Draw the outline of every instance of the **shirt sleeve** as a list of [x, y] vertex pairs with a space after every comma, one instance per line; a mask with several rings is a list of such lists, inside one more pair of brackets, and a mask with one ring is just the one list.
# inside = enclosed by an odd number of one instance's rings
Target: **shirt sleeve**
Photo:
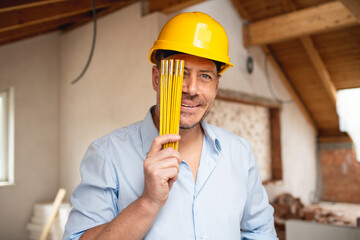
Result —
[[241, 223], [242, 235], [242, 240], [273, 240], [278, 239], [276, 233], [274, 226], [274, 219], [273, 215], [274, 211], [272, 207], [269, 203], [268, 197], [266, 192], [262, 184], [258, 169], [257, 164], [255, 157], [253, 153], [249, 147], [249, 165], [247, 177], [247, 197], [242, 219]]
[[100, 147], [93, 143], [88, 149], [80, 165], [80, 170], [82, 179], [79, 185], [72, 194], [71, 200], [73, 207], [70, 213], [68, 221], [66, 225], [63, 240], [78, 239], [86, 230], [110, 221], [118, 215], [117, 201], [118, 183], [113, 165], [105, 153]]

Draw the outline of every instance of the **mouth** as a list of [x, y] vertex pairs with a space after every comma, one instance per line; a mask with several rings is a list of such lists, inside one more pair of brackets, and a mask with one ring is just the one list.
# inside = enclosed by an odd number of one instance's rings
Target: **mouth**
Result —
[[181, 106], [187, 108], [194, 108], [199, 106], [201, 105], [190, 105], [182, 103], [181, 102]]

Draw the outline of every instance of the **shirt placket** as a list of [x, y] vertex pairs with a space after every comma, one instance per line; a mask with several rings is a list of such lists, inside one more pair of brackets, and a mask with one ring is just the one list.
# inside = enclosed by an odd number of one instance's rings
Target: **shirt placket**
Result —
[[209, 238], [207, 233], [203, 222], [205, 219], [197, 215], [199, 207], [201, 207], [197, 200], [201, 192], [216, 166], [217, 161], [216, 160], [218, 156], [217, 152], [211, 148], [211, 144], [206, 140], [206, 137], [204, 137], [204, 143], [197, 175], [195, 186], [194, 188], [193, 207], [192, 211], [193, 211], [194, 232], [196, 239], [204, 240]]

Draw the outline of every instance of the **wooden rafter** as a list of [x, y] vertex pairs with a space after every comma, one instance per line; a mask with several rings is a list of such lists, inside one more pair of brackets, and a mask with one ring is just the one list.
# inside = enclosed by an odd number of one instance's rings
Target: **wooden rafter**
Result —
[[360, 22], [360, 1], [356, 0], [341, 0], [342, 3], [346, 6], [348, 10], [352, 12], [359, 22]]
[[[86, 23], [92, 20], [92, 10], [91, 1], [87, 0], [79, 0], [75, 1], [63, 0], [5, 0], [0, 2], [0, 45], [49, 32], [59, 30], [71, 29]], [[99, 17], [126, 6], [132, 3], [136, 2], [136, 0], [95, 0], [97, 15]]]
[[[306, 36], [301, 36], [300, 40], [306, 51], [311, 61], [319, 76], [326, 91], [327, 92], [333, 106], [336, 107], [337, 93], [336, 94], [337, 91], [335, 86], [332, 81], [329, 73], [322, 59], [311, 38], [312, 37]], [[283, 0], [282, 3], [284, 7], [285, 10], [289, 12], [296, 11], [297, 8], [292, 0]]]
[[[19, 10], [8, 11], [0, 13], [0, 19], [3, 19], [0, 22], [0, 33], [39, 24], [40, 23], [46, 23], [60, 19], [77, 15], [91, 11], [91, 2], [87, 0], [79, 0], [75, 3], [72, 1], [67, 1], [57, 2], [45, 5], [41, 5], [27, 8]], [[116, 1], [112, 0], [96, 0], [96, 8], [103, 8], [111, 6]]]
[[[44, 5], [51, 4], [53, 3], [66, 1], [68, 0], [42, 0], [40, 1], [36, 1], [32, 2], [24, 1], [18, 2], [20, 1], [11, 1], [9, 2], [5, 1], [1, 1], [4, 3], [0, 4], [0, 13], [2, 12], [6, 12], [11, 11], [34, 7]], [[10, 5], [12, 4], [17, 4], [15, 5]]]
[[319, 76], [326, 91], [327, 92], [334, 107], [336, 107], [337, 93], [337, 91], [335, 87], [328, 71], [320, 55], [315, 47], [313, 42], [310, 37], [303, 37], [302, 36], [301, 41], [309, 57]]
[[141, 3], [143, 3], [143, 14], [149, 14], [153, 12], [159, 11], [163, 13], [167, 14], [178, 11], [185, 8], [195, 4], [197, 4], [208, 0], [145, 0]]
[[[92, 20], [92, 8], [90, 0], [78, 0], [74, 1], [68, 0], [0, 0], [0, 45], [45, 33], [58, 30], [70, 30], [86, 23]], [[143, 6], [147, 6], [147, 13], [158, 11], [166, 13], [177, 11], [195, 4], [206, 1], [207, 0], [142, 0]], [[96, 6], [97, 16], [100, 17], [136, 2], [140, 0], [94, 0]]]
[[291, 95], [297, 105], [310, 124], [313, 128], [313, 129], [316, 133], [318, 128], [316, 123], [309, 111], [301, 99], [299, 95], [289, 80], [273, 55], [270, 50], [267, 46], [261, 46], [263, 51], [265, 52], [269, 61], [270, 62], [277, 73], [280, 79], [288, 91]]
[[[317, 132], [317, 125], [310, 112], [305, 105], [297, 92], [291, 83], [276, 59], [271, 52], [269, 48], [265, 45], [261, 45], [261, 47], [263, 51], [267, 57], [270, 63], [273, 67], [277, 73], [280, 79], [292, 97], [302, 113], [308, 121], [313, 128], [314, 131]], [[250, 16], [242, 5], [240, 0], [232, 0], [234, 6], [237, 10], [240, 16], [244, 19], [250, 22], [252, 20]], [[286, 1], [290, 1], [288, 0], [283, 0]], [[244, 44], [246, 47], [246, 42], [245, 44]]]
[[251, 17], [250, 16], [243, 6], [243, 4], [241, 4], [241, 0], [232, 0], [232, 3], [237, 11], [238, 11], [239, 15], [244, 19], [248, 21], [251, 21]]
[[286, 14], [268, 19], [259, 21], [249, 24], [248, 28], [244, 28], [244, 43], [248, 38], [248, 46], [262, 45], [277, 42], [321, 32], [328, 31], [348, 26], [359, 24], [357, 19], [341, 2], [336, 1], [332, 2]]

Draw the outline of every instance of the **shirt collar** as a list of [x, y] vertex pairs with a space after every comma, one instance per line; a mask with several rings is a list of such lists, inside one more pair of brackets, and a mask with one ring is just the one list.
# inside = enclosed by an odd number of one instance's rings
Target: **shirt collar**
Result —
[[201, 123], [205, 135], [211, 144], [214, 149], [219, 153], [221, 152], [221, 146], [220, 142], [211, 128], [211, 124], [210, 126], [204, 119]]
[[155, 108], [155, 106], [152, 106], [147, 113], [144, 119], [141, 123], [140, 128], [142, 140], [142, 145], [144, 154], [147, 155], [151, 147], [153, 141], [155, 137], [159, 136], [159, 132], [154, 123], [152, 116], [152, 112]]
[[[142, 138], [142, 145], [144, 154], [147, 155], [151, 147], [154, 138], [158, 136], [159, 132], [155, 125], [153, 121], [152, 115], [152, 111], [156, 108], [153, 105], [149, 110], [144, 119], [141, 123], [140, 129]], [[221, 152], [221, 146], [220, 141], [216, 137], [209, 124], [204, 120], [201, 123], [204, 133], [206, 137], [209, 141], [214, 149], [219, 153]]]

